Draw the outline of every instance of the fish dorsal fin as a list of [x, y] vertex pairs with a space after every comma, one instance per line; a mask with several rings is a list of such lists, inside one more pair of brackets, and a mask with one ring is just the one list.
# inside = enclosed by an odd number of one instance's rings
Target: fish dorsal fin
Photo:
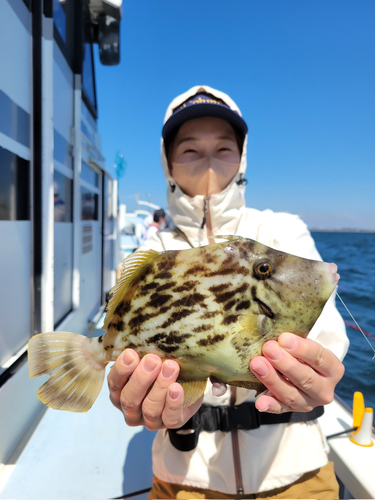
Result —
[[207, 379], [203, 380], [187, 381], [188, 382], [177, 380], [182, 386], [184, 391], [184, 398], [183, 407], [185, 408], [192, 405], [196, 401], [204, 394], [206, 387], [207, 383]]
[[215, 239], [220, 239], [230, 241], [232, 241], [244, 239], [243, 237], [235, 235], [216, 235], [212, 237]]
[[132, 254], [123, 261], [123, 266], [120, 279], [110, 292], [111, 297], [108, 303], [106, 316], [102, 329], [106, 331], [114, 315], [116, 308], [121, 301], [125, 293], [135, 281], [140, 272], [156, 258], [160, 254], [156, 251], [152, 250], [146, 251], [137, 251]]

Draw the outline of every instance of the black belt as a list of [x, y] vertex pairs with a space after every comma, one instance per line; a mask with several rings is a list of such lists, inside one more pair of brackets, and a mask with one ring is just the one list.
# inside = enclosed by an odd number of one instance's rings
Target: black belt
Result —
[[[223, 432], [229, 432], [234, 429], [238, 429], [249, 430], [258, 428], [262, 425], [267, 425], [283, 423], [293, 423], [310, 421], [320, 417], [324, 412], [323, 406], [319, 406], [309, 412], [304, 413], [294, 412], [288, 412], [280, 414], [273, 414], [264, 412], [260, 412], [256, 409], [255, 403], [251, 402], [232, 407], [226, 406], [221, 406], [215, 407], [203, 404], [196, 414], [179, 429], [168, 429], [169, 437], [172, 444], [175, 448], [181, 451], [191, 451], [197, 446], [199, 434], [202, 430], [212, 432], [219, 430]], [[178, 433], [182, 430], [187, 431], [187, 433]]]

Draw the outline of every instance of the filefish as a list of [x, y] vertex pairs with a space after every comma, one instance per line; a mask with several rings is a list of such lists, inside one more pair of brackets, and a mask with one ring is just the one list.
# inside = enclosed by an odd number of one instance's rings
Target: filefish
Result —
[[264, 387], [249, 369], [249, 360], [261, 354], [263, 344], [285, 332], [291, 332], [305, 338], [321, 313], [326, 302], [337, 285], [339, 278], [336, 265], [302, 258], [271, 248], [252, 240], [234, 236], [225, 236], [225, 241], [202, 247], [185, 250], [158, 252], [152, 250], [135, 252], [124, 261], [121, 278], [112, 290], [103, 327], [105, 334], [94, 338], [67, 332], [42, 333], [30, 338], [28, 349], [30, 378], [48, 373], [49, 379], [36, 393], [42, 402], [54, 409], [85, 412], [92, 406], [102, 387], [107, 363], [116, 360], [124, 349], [133, 348], [142, 357], [148, 353], [154, 353], [164, 359], [175, 359], [180, 367], [178, 382], [182, 384], [184, 391], [184, 407], [189, 406], [204, 393], [207, 381], [210, 375], [227, 384], [259, 391]]

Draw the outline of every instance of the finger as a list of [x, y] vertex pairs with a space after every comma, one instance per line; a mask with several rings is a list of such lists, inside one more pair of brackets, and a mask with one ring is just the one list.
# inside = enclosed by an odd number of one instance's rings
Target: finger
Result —
[[120, 398], [121, 392], [123, 388], [128, 381], [130, 376], [139, 363], [139, 356], [133, 349], [125, 349], [117, 359], [114, 365], [112, 366], [107, 378], [107, 381], [110, 393], [110, 401], [119, 409], [121, 409]]
[[163, 364], [160, 372], [153, 386], [143, 402], [142, 409], [143, 417], [145, 425], [149, 430], [156, 430], [164, 427], [162, 416], [168, 392], [169, 386], [176, 381], [179, 373], [179, 367], [178, 363], [172, 360], [166, 360]]
[[323, 393], [328, 392], [328, 388], [334, 385], [325, 377], [306, 364], [279, 347], [277, 342], [272, 341], [265, 344], [262, 351], [264, 355], [279, 372], [293, 385], [311, 398], [318, 401]]
[[163, 422], [167, 428], [178, 428], [182, 426], [197, 412], [203, 401], [203, 395], [194, 403], [190, 406], [186, 408], [183, 408], [184, 394], [182, 386], [177, 383], [173, 383], [169, 388], [165, 406], [162, 417]]
[[[272, 393], [274, 398], [280, 402], [283, 406], [282, 411], [302, 411], [304, 412], [312, 410], [315, 405], [313, 399], [301, 391], [278, 372], [268, 359], [262, 356], [253, 359], [250, 363], [250, 369]], [[279, 412], [277, 405], [273, 402], [272, 408], [267, 410], [268, 411]], [[267, 400], [269, 404], [271, 402]]]
[[160, 371], [162, 363], [160, 358], [157, 355], [149, 354], [144, 356], [139, 364], [134, 371], [130, 379], [121, 392], [120, 400], [121, 408], [124, 414], [127, 424], [133, 426], [143, 424], [142, 409], [142, 403], [149, 389], [156, 379]]
[[265, 391], [263, 394], [256, 399], [255, 404], [256, 408], [261, 412], [265, 412], [279, 414], [286, 412], [291, 412], [290, 408], [285, 404], [280, 401], [269, 391]]
[[311, 367], [317, 372], [326, 377], [335, 376], [339, 370], [339, 366], [341, 363], [335, 355], [328, 349], [326, 349], [321, 345], [310, 339], [304, 339], [290, 333], [284, 333], [277, 339], [280, 346], [294, 357], [299, 359]]

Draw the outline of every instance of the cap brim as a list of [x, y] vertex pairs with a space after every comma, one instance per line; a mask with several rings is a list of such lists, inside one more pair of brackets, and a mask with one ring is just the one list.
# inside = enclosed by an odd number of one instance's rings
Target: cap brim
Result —
[[230, 123], [242, 136], [246, 136], [248, 129], [246, 123], [240, 115], [226, 106], [215, 104], [199, 104], [197, 105], [189, 106], [174, 113], [167, 121], [164, 125], [162, 132], [163, 139], [165, 140], [178, 128], [185, 122], [192, 119], [207, 116], [215, 117], [223, 119]]

